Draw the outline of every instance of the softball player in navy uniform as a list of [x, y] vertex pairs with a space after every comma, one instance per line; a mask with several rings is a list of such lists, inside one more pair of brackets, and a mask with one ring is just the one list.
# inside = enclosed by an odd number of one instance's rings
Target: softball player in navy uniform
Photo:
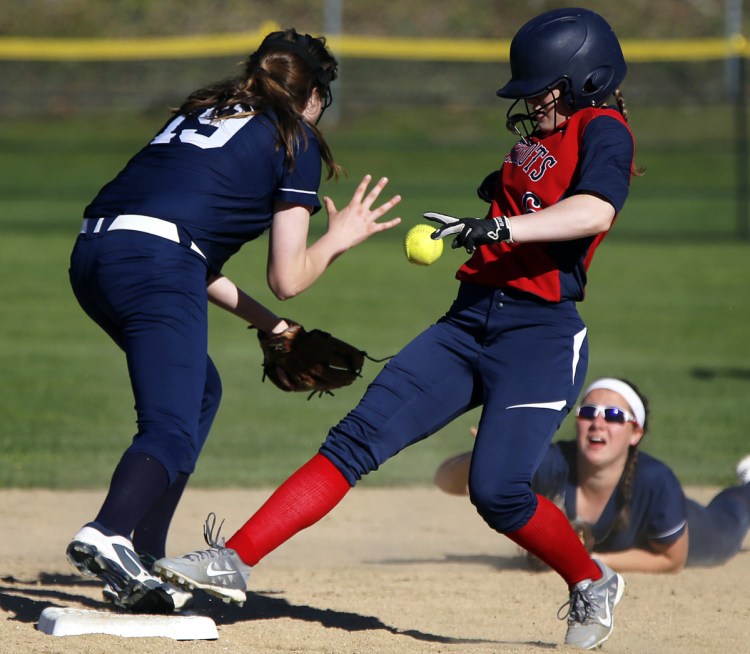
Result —
[[[532, 492], [531, 480], [554, 434], [581, 392], [587, 365], [586, 328], [575, 307], [584, 297], [587, 270], [595, 249], [612, 224], [628, 193], [634, 154], [634, 142], [626, 121], [619, 87], [627, 68], [616, 36], [602, 17], [584, 9], [550, 11], [528, 22], [514, 37], [510, 50], [512, 78], [497, 94], [515, 100], [507, 118], [512, 129], [529, 129], [504, 160], [492, 194], [490, 211], [486, 219], [458, 219], [440, 214], [425, 214], [440, 225], [433, 238], [454, 234], [454, 246], [465, 247], [474, 254], [459, 271], [459, 294], [447, 313], [398, 353], [375, 379], [357, 407], [330, 431], [318, 454], [287, 480], [223, 548], [214, 540], [210, 549], [156, 562], [154, 569], [166, 578], [242, 602], [250, 568], [287, 539], [328, 513], [358, 480], [404, 448], [428, 437], [473, 407], [483, 406], [472, 462], [471, 499], [486, 523], [550, 565], [563, 577], [569, 589], [567, 644], [592, 649], [608, 638], [613, 628], [612, 610], [623, 594], [624, 580], [604, 564], [593, 561], [556, 505]], [[219, 578], [206, 574], [208, 565], [236, 571]], [[615, 93], [620, 109], [602, 106]]]
[[[570, 521], [587, 523], [591, 531], [591, 546], [597, 557], [618, 572], [678, 573], [686, 566], [715, 566], [726, 562], [739, 552], [750, 527], [750, 456], [743, 458], [735, 468], [739, 484], [723, 489], [706, 506], [685, 497], [682, 486], [673, 472], [666, 464], [639, 449], [648, 428], [649, 402], [633, 383], [617, 378], [600, 378], [588, 386], [577, 409], [576, 441], [559, 441], [551, 445], [533, 479], [532, 488], [561, 507]], [[467, 494], [471, 452], [465, 452], [443, 462], [436, 473], [435, 482], [443, 491], [453, 494]]]
[[75, 296], [87, 314], [124, 350], [135, 400], [138, 431], [113, 473], [109, 492], [95, 520], [81, 528], [67, 549], [68, 557], [80, 571], [100, 577], [105, 583], [105, 596], [122, 608], [139, 611], [168, 611], [181, 608], [190, 596], [150, 574], [149, 561], [164, 556], [169, 523], [209, 432], [221, 399], [221, 378], [207, 353], [207, 308], [209, 300], [269, 334], [283, 331], [289, 324], [247, 295], [220, 273], [224, 264], [243, 244], [270, 230], [268, 285], [279, 299], [291, 298], [313, 284], [336, 257], [373, 234], [399, 224], [399, 218], [376, 222], [400, 200], [397, 195], [375, 209], [375, 202], [388, 181], [384, 177], [370, 189], [371, 177], [364, 177], [346, 208], [338, 210], [330, 199], [325, 199], [329, 222], [326, 233], [308, 247], [309, 217], [322, 207], [317, 195], [324, 161], [330, 178], [339, 170], [316, 124], [331, 99], [331, 82], [336, 78], [337, 64], [324, 41], [291, 29], [269, 34], [247, 61], [243, 75], [202, 88], [188, 97], [163, 128], [89, 204], [71, 259], [70, 277]]

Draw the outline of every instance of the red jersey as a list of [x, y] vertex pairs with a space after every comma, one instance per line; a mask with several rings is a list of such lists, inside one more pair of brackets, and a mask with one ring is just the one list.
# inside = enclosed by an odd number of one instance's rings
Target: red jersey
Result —
[[[569, 196], [587, 191], [609, 201], [618, 214], [627, 196], [633, 167], [634, 141], [626, 122], [618, 110], [606, 108], [587, 108], [576, 112], [555, 131], [548, 135], [520, 141], [513, 148], [502, 165], [500, 179], [487, 217], [506, 216], [524, 216], [550, 206]], [[480, 246], [456, 274], [461, 281], [504, 288], [513, 288], [536, 295], [548, 301], [583, 300], [588, 269], [596, 248], [605, 236], [606, 232], [594, 236], [563, 242], [503, 243]]]

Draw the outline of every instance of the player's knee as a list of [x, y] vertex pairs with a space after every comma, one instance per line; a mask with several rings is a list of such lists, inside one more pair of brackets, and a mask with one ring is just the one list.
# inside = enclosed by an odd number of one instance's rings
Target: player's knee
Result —
[[171, 482], [176, 478], [177, 473], [182, 472], [191, 473], [194, 469], [201, 449], [200, 436], [192, 425], [157, 416], [149, 419], [139, 419], [139, 430], [129, 449], [151, 455], [163, 464], [169, 473]]
[[319, 451], [332, 461], [353, 487], [362, 477], [378, 468], [378, 462], [374, 452], [368, 445], [366, 440], [352, 437], [341, 429], [333, 428]]
[[480, 515], [491, 528], [502, 533], [512, 532], [521, 527], [528, 519], [529, 506], [534, 502], [534, 495], [527, 484], [505, 484], [497, 486], [484, 485], [470, 482], [469, 490], [471, 500]]

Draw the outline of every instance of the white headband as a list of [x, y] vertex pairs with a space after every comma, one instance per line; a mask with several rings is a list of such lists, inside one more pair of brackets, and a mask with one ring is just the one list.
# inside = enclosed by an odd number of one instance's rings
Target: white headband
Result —
[[625, 399], [634, 415], [639, 426], [643, 427], [646, 418], [644, 405], [641, 399], [632, 387], [626, 383], [618, 379], [612, 378], [600, 378], [587, 387], [584, 392], [582, 397], [586, 396], [592, 391], [598, 389], [603, 389], [612, 391], [617, 393]]

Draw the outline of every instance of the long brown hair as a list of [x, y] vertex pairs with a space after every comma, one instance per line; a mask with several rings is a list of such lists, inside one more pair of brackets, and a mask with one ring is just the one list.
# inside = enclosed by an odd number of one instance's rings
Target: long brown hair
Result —
[[[613, 91], [613, 95], [617, 103], [620, 112], [627, 123], [629, 123], [629, 112], [627, 108], [625, 100], [620, 88], [618, 87]], [[645, 167], [634, 165], [632, 173], [634, 177], [639, 177], [645, 175]]]
[[[300, 146], [307, 147], [307, 134], [303, 126], [302, 114], [313, 91], [317, 89], [325, 109], [331, 98], [330, 84], [337, 76], [337, 62], [327, 47], [325, 38], [299, 34], [294, 28], [269, 34], [243, 64], [245, 74], [212, 83], [191, 93], [173, 113], [192, 115], [211, 109], [213, 118], [235, 117], [265, 113], [275, 123], [279, 136], [277, 147], [284, 148], [290, 169], [294, 168], [294, 153]], [[329, 147], [316, 125], [307, 123], [319, 142], [321, 157], [327, 168], [327, 179], [338, 176], [340, 168], [336, 163]], [[229, 110], [239, 104], [244, 110], [236, 114]]]

